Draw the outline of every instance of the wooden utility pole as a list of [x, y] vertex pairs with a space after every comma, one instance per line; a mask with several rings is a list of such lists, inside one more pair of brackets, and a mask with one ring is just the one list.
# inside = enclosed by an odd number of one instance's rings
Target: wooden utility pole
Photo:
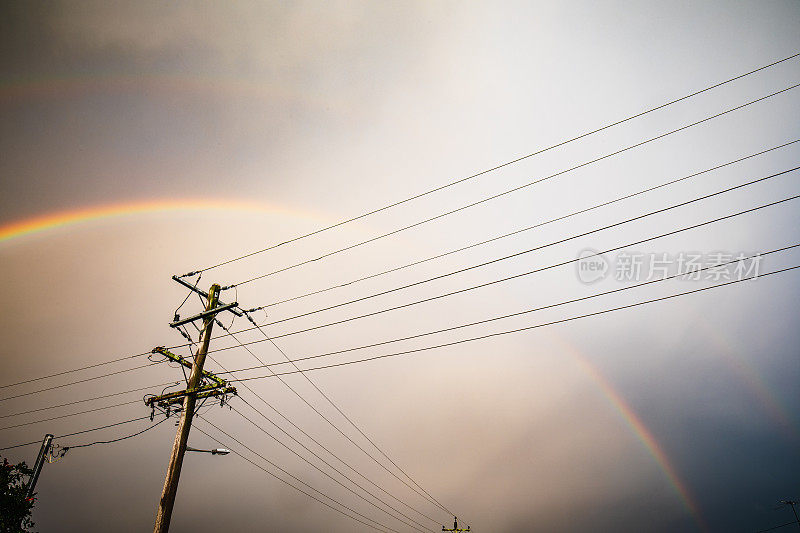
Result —
[[34, 465], [33, 470], [28, 483], [26, 493], [26, 497], [30, 498], [33, 496], [36, 484], [44, 463], [50, 450], [54, 436], [53, 434], [46, 434], [44, 438], [38, 455]]
[[219, 284], [213, 284], [209, 290], [206, 311], [203, 315], [203, 334], [201, 346], [196, 354], [183, 403], [183, 411], [176, 435], [155, 522], [154, 533], [164, 533], [168, 531], [178, 486], [179, 479], [195, 408], [196, 404], [196, 396], [195, 391], [200, 384], [203, 374], [203, 367], [210, 341], [212, 328], [216, 314], [211, 312], [217, 308], [220, 289]]

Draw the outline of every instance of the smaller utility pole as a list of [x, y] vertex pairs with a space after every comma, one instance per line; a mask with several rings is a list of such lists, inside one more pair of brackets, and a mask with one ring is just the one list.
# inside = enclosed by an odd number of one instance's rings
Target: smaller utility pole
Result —
[[800, 529], [800, 519], [796, 510], [795, 505], [796, 505], [800, 504], [800, 502], [795, 501], [791, 500], [781, 500], [780, 503], [791, 506], [792, 509], [799, 529]]
[[54, 434], [46, 434], [44, 438], [31, 475], [27, 488], [26, 498], [31, 498], [34, 493], [35, 486], [51, 446], [54, 438]]
[[466, 529], [459, 529], [458, 524], [457, 517], [454, 517], [454, 524], [452, 529], [446, 529], [443, 525], [442, 527], [442, 531], [445, 532], [467, 532], [471, 531], [470, 526], [469, 527], [468, 525]]

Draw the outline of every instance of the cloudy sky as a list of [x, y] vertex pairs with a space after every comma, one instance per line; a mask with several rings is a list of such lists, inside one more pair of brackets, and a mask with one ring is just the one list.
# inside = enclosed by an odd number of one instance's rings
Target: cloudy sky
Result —
[[[232, 455], [187, 454], [172, 522], [172, 531], [437, 531], [456, 514], [475, 531], [758, 531], [793, 519], [779, 499], [800, 498], [800, 336], [797, 325], [800, 269], [766, 274], [800, 265], [800, 247], [738, 263], [760, 278], [577, 320], [563, 320], [740, 279], [735, 267], [634, 287], [675, 273], [689, 256], [702, 266], [800, 244], [800, 170], [800, 62], [800, 5], [796, 2], [241, 2], [4, 2], [0, 19], [0, 274], [4, 283], [0, 449], [150, 415], [141, 399], [183, 379], [180, 369], [135, 355], [184, 341], [168, 324], [188, 292], [169, 278], [203, 268], [199, 286], [232, 285], [221, 297], [252, 309], [261, 329], [234, 334], [251, 352], [229, 337], [213, 339], [207, 369], [219, 372], [349, 350], [296, 363], [304, 370], [401, 352], [410, 353], [305, 373], [341, 413], [301, 374], [270, 378], [266, 368], [227, 374], [241, 394], [225, 408], [206, 403], [189, 439], [194, 448], [228, 447]], [[174, 417], [129, 440], [74, 449], [42, 470], [34, 518], [41, 531], [143, 531], [152, 526], [174, 435]], [[660, 109], [373, 215], [218, 267], [208, 268], [492, 168], [789, 57], [777, 64]], [[60, 447], [117, 439], [150, 427], [147, 419], [55, 440]], [[516, 316], [369, 348], [355, 348], [536, 309]], [[14, 461], [34, 461], [37, 443], [0, 451]], [[419, 263], [426, 259], [536, 225], [533, 229]], [[247, 320], [221, 315], [232, 332], [249, 328]], [[178, 313], [197, 313], [203, 304], [191, 296]], [[471, 207], [465, 206], [544, 178], [548, 179]], [[533, 329], [455, 344], [462, 340], [539, 325]], [[387, 459], [341, 415], [345, 413], [393, 462]], [[619, 289], [624, 290], [546, 309], [538, 308]], [[17, 384], [96, 363], [103, 366]], [[618, 199], [684, 177], [688, 178], [629, 198]], [[452, 210], [453, 214], [394, 232]], [[653, 238], [734, 214], [727, 219]]]

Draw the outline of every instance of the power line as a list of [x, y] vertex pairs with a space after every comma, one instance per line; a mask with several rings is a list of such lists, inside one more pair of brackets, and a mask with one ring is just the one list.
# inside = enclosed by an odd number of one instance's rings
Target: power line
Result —
[[51, 374], [4, 385], [0, 386], [0, 389], [2, 389], [55, 377], [67, 374], [102, 366], [109, 364], [147, 355], [151, 352], [149, 352], [126, 356], [82, 367], [67, 370]]
[[0, 428], [0, 431], [46, 422], [60, 419], [104, 410], [139, 403], [139, 399], [134, 401], [126, 402], [83, 411], [80, 412], [67, 414], [35, 421], [8, 426]]
[[[344, 366], [414, 353], [462, 344], [509, 334], [516, 333], [604, 314], [683, 296], [754, 279], [749, 277], [692, 290], [644, 301], [585, 314], [500, 332], [493, 333], [446, 343], [420, 348], [391, 353], [350, 361], [314, 367], [302, 370], [302, 372], [307, 372]], [[301, 371], [286, 371], [260, 376], [230, 380], [238, 382], [281, 376], [299, 373]], [[757, 277], [761, 278], [800, 268], [800, 264], [795, 266], [761, 274]]]
[[[585, 296], [499, 316], [422, 333], [354, 347], [293, 359], [293, 363], [326, 357], [363, 349], [370, 348], [447, 332], [532, 313], [543, 310], [588, 300], [611, 294], [629, 290], [682, 277], [688, 274], [684, 272], [663, 278], [652, 280], [615, 289]], [[781, 252], [800, 247], [800, 243], [759, 253], [752, 256], [740, 258], [727, 262], [698, 269], [690, 273], [700, 272], [712, 269], [746, 260]], [[230, 372], [244, 372], [266, 367], [271, 367], [286, 364], [286, 362], [279, 362], [271, 364], [238, 369]], [[249, 344], [264, 341], [254, 341]]]
[[[482, 241], [376, 273], [325, 288], [264, 305], [261, 307], [269, 307], [337, 289], [404, 269], [483, 245], [518, 234], [603, 207], [671, 185], [754, 157], [800, 142], [800, 138], [752, 154], [679, 178], [623, 196], [529, 226]], [[42, 380], [118, 362], [151, 354], [151, 352], [145, 352], [127, 356], [67, 370], [0, 386], [1, 389]], [[170, 346], [169, 349], [181, 348], [190, 345], [186, 344]], [[134, 370], [141, 367], [137, 367], [126, 371]], [[1, 418], [14, 415], [5, 415]]]
[[[395, 530], [375, 520], [370, 518], [347, 506], [309, 485], [249, 447], [205, 418], [200, 416], [203, 421], [270, 465], [304, 486], [359, 517], [363, 519], [378, 525], [378, 527], [348, 514], [340, 509], [333, 506], [321, 500], [264, 468], [263, 466], [259, 465], [236, 450], [231, 450], [232, 452], [259, 469], [307, 496], [337, 512], [364, 525], [380, 531], [390, 531], [396, 533], [400, 533]], [[228, 446], [199, 427], [194, 428], [222, 446]]]
[[93, 377], [66, 383], [45, 388], [34, 391], [19, 394], [3, 398], [0, 398], [0, 402], [22, 397], [28, 396], [39, 393], [57, 389], [73, 385], [87, 382], [128, 372], [156, 365], [163, 362], [154, 362], [130, 368]]
[[[118, 426], [142, 420], [149, 419], [149, 416], [145, 416], [110, 424], [98, 427], [62, 435], [54, 437], [54, 439], [58, 439], [87, 433]], [[11, 446], [0, 448], [0, 451], [4, 451], [10, 449], [41, 443], [41, 439], [29, 442], [18, 444]]]
[[516, 163], [613, 127], [690, 98], [745, 77], [800, 56], [800, 52], [792, 55], [707, 87], [635, 114], [541, 149], [468, 176], [429, 190], [366, 212], [339, 222], [302, 235], [294, 237], [262, 249], [230, 259], [199, 270], [197, 272], [207, 271], [260, 253], [312, 236], [400, 205], [483, 175]]
[[[461, 179], [425, 192], [343, 221], [316, 231], [287, 240], [270, 247], [223, 262], [203, 269], [198, 272], [212, 269], [277, 247], [339, 226], [401, 204], [498, 169], [601, 131], [705, 92], [800, 56], [800, 52], [713, 85], [631, 116], [532, 153]], [[1, 389], [71, 373], [142, 356], [149, 353], [141, 353], [69, 370], [0, 386]], [[782, 92], [795, 88], [796, 85], [762, 98], [768, 98]], [[170, 346], [170, 348], [184, 347], [189, 344]], [[749, 105], [762, 99], [760, 99], [744, 104]], [[725, 112], [726, 113], [739, 108], [734, 108]]]
[[[728, 166], [800, 142], [800, 138], [700, 171], [605, 202], [601, 203], [529, 226], [479, 242], [396, 267], [353, 280], [279, 301], [263, 305], [262, 307], [269, 307], [351, 285], [360, 282], [414, 266], [486, 244], [581, 214], [637, 196]], [[51, 378], [143, 356], [150, 355], [151, 351], [135, 354], [42, 376], [0, 386], [1, 389]], [[183, 348], [190, 345], [186, 344], [170, 346], [169, 349]], [[143, 367], [136, 367], [122, 371], [126, 372], [138, 369]], [[14, 415], [5, 415], [0, 418], [8, 417]]]
[[[578, 258], [553, 264], [516, 275], [423, 299], [361, 315], [319, 325], [287, 333], [271, 336], [275, 339], [307, 332], [395, 310], [442, 298], [494, 284], [507, 281], [556, 267], [576, 262], [584, 258]], [[685, 231], [717, 222], [796, 199], [800, 196], [800, 194], [756, 207], [662, 234], [602, 251], [594, 255], [607, 253]], [[134, 370], [161, 363], [150, 363], [145, 365], [59, 385], [0, 399], [0, 401], [21, 397], [115, 375], [132, 370]], [[208, 351], [210, 353], [223, 351], [235, 348], [235, 346]], [[241, 329], [234, 333], [239, 333], [256, 329], [256, 327]], [[232, 335], [231, 331], [218, 337], [219, 338]], [[246, 344], [253, 344], [265, 341], [254, 341]], [[163, 386], [173, 383], [169, 382], [157, 386]]]
[[[422, 487], [380, 448], [351, 418], [346, 415], [336, 403], [326, 394], [306, 375], [299, 369], [289, 357], [262, 328], [251, 319], [251, 321], [270, 343], [281, 353], [288, 363], [291, 363], [322, 397], [360, 434], [385, 458], [399, 471], [415, 485], [419, 490], [411, 486], [399, 477], [354, 441], [349, 435], [345, 434], [342, 430], [315, 408], [311, 408], [316, 412], [349, 441], [394, 477], [422, 497], [446, 512], [449, 516], [454, 514]], [[263, 366], [263, 363], [253, 352], [234, 337], [237, 343], [251, 353]]]
[[[251, 388], [244, 384], [243, 385], [263, 403], [296, 429], [329, 454], [370, 484], [400, 503], [424, 517], [434, 522], [439, 523], [434, 519], [398, 498], [367, 477], [358, 470], [346, 462], [298, 426]], [[288, 383], [280, 377], [279, 381], [312, 410], [360, 450], [385, 469], [387, 468], [380, 463], [364, 449], [356, 443], [322, 413], [317, 409]], [[265, 415], [243, 399], [253, 409], [261, 416], [301, 446], [308, 450], [304, 445]], [[241, 343], [232, 333], [231, 337], [260, 363], [264, 365], [263, 361], [253, 352]], [[227, 373], [234, 375], [236, 371], [227, 371], [224, 366], [212, 359], [216, 363]], [[402, 482], [396, 475], [387, 469], [388, 472]], [[436, 505], [435, 501], [430, 502]]]
[[623, 225], [674, 209], [762, 182], [800, 169], [800, 166], [769, 175], [754, 180], [682, 202], [663, 208], [652, 211], [608, 225], [531, 248], [525, 250], [439, 275], [362, 297], [270, 322], [264, 325], [272, 325], [338, 308], [427, 283], [510, 259], [542, 249]]
[[99, 444], [108, 444], [117, 442], [135, 437], [144, 433], [152, 429], [167, 420], [168, 417], [164, 416], [164, 418], [140, 431], [134, 433], [126, 436], [110, 440], [104, 441], [97, 441], [89, 443], [77, 445], [67, 446], [61, 447], [62, 453], [66, 453], [70, 449], [76, 448], [87, 447]]
[[[426, 518], [436, 523], [437, 521], [401, 500], [365, 476], [355, 468], [346, 462], [334, 453], [328, 448], [312, 437], [293, 422], [276, 408], [268, 402], [259, 394], [254, 390], [245, 384], [242, 385], [263, 403], [322, 449], [348, 468], [375, 487], [405, 506]], [[387, 504], [340, 472], [318, 456], [317, 454], [310, 450], [298, 440], [282, 428], [276, 424], [260, 411], [253, 406], [243, 398], [241, 399], [254, 410], [263, 418], [282, 432], [288, 437], [322, 461], [341, 475], [375, 498], [399, 513], [413, 521], [411, 518]], [[351, 441], [347, 436], [318, 410], [312, 405], [295, 389], [291, 385], [281, 378], [278, 378], [280, 382], [317, 414], [325, 420], [340, 433]], [[248, 348], [244, 346], [232, 333], [232, 338], [248, 351], [259, 363], [264, 364], [258, 356]], [[235, 376], [234, 372], [229, 371], [219, 362], [212, 358], [210, 359], [228, 373]], [[223, 329], [228, 329], [223, 326]], [[245, 415], [238, 413], [242, 416]], [[353, 442], [357, 447], [358, 445]], [[259, 427], [263, 432], [263, 429]], [[293, 450], [289, 450], [295, 453]]]
[[[256, 428], [283, 446], [298, 457], [327, 477], [380, 511], [414, 529], [421, 531], [425, 531], [414, 525], [415, 524], [424, 528], [424, 525], [409, 517], [389, 504], [379, 498], [346, 475], [322, 459], [318, 455], [311, 453], [330, 468], [359, 488], [387, 507], [414, 523], [414, 524], [409, 523], [398, 517], [374, 503], [341, 482], [326, 472], [294, 450], [279, 440], [240, 411], [231, 406], [234, 411]], [[260, 414], [256, 408], [242, 399], [252, 409]], [[436, 522], [434, 519], [429, 520]]]
[[153, 385], [104, 395], [74, 401], [56, 405], [10, 414], [0, 416], [0, 418], [4, 418], [18, 416], [46, 410], [58, 408], [71, 405], [122, 395], [133, 392], [137, 392], [154, 388], [155, 387], [164, 386], [174, 384], [180, 384], [180, 382], [172, 382], [170, 383], [166, 383]]
[[[626, 248], [718, 222], [769, 207], [800, 198], [800, 194], [786, 198], [696, 224], [604, 250], [591, 255], [560, 262], [528, 271], [434, 296], [371, 312], [286, 333], [272, 336], [273, 339], [281, 338], [348, 322], [384, 313], [409, 307], [477, 289], [512, 280], [568, 264], [577, 262], [586, 258], [596, 256]], [[257, 328], [251, 327], [234, 332], [239, 333]], [[222, 348], [214, 351], [221, 351], [232, 348]], [[217, 338], [225, 337], [227, 334]]]
[[487, 197], [451, 210], [397, 229], [322, 255], [316, 258], [300, 262], [278, 270], [250, 278], [238, 283], [224, 287], [227, 289], [254, 281], [300, 266], [328, 257], [401, 232], [482, 204], [521, 190], [536, 184], [587, 166], [617, 155], [695, 126], [796, 88], [800, 86], [800, 82], [781, 90], [707, 117], [700, 120], [634, 144], [569, 168]]
[[490, 243], [559, 221], [625, 200], [719, 169], [796, 143], [800, 141], [798, 139], [749, 155], [676, 179], [604, 202], [529, 226], [445, 252], [423, 259], [408, 263], [346, 282], [341, 283], [261, 306], [263, 308], [270, 307], [337, 289], [401, 270]]
[[797, 524], [796, 520], [791, 522], [786, 523], [766, 529], [760, 530], [754, 533], [764, 533], [775, 530], [792, 525], [796, 525]]

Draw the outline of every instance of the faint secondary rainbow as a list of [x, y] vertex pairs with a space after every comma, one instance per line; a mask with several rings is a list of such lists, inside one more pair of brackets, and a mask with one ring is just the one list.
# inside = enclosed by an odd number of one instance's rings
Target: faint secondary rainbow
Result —
[[217, 200], [192, 199], [188, 200], [161, 200], [121, 203], [95, 206], [46, 214], [5, 224], [0, 227], [0, 243], [19, 237], [58, 228], [101, 219], [149, 213], [177, 211], [201, 211], [216, 210], [247, 211], [305, 218], [320, 219], [319, 216], [306, 212], [274, 206], [262, 203], [227, 200]]
[[226, 96], [256, 100], [283, 105], [298, 106], [342, 114], [348, 114], [358, 111], [345, 101], [333, 97], [330, 93], [316, 94], [266, 79], [249, 80], [227, 76], [204, 76], [187, 73], [157, 73], [95, 72], [95, 73], [15, 79], [0, 81], [0, 102], [15, 104], [38, 100], [66, 100], [86, 97], [95, 94], [141, 94], [149, 97], [155, 94], [178, 94], [190, 97]]
[[720, 330], [712, 325], [704, 315], [687, 308], [686, 313], [692, 313], [692, 321], [695, 326], [702, 328], [707, 339], [717, 349], [715, 353], [724, 359], [729, 368], [740, 380], [744, 384], [744, 388], [756, 399], [758, 403], [772, 420], [774, 424], [796, 443], [800, 444], [800, 431], [792, 416], [779, 400], [766, 382], [762, 374], [750, 363], [745, 355], [735, 342], [730, 341]]
[[569, 353], [598, 386], [611, 405], [619, 414], [631, 431], [649, 453], [662, 471], [684, 505], [703, 531], [709, 530], [689, 489], [679, 476], [663, 448], [631, 407], [598, 370], [579, 350], [562, 336], [557, 334], [552, 336], [563, 349]]

